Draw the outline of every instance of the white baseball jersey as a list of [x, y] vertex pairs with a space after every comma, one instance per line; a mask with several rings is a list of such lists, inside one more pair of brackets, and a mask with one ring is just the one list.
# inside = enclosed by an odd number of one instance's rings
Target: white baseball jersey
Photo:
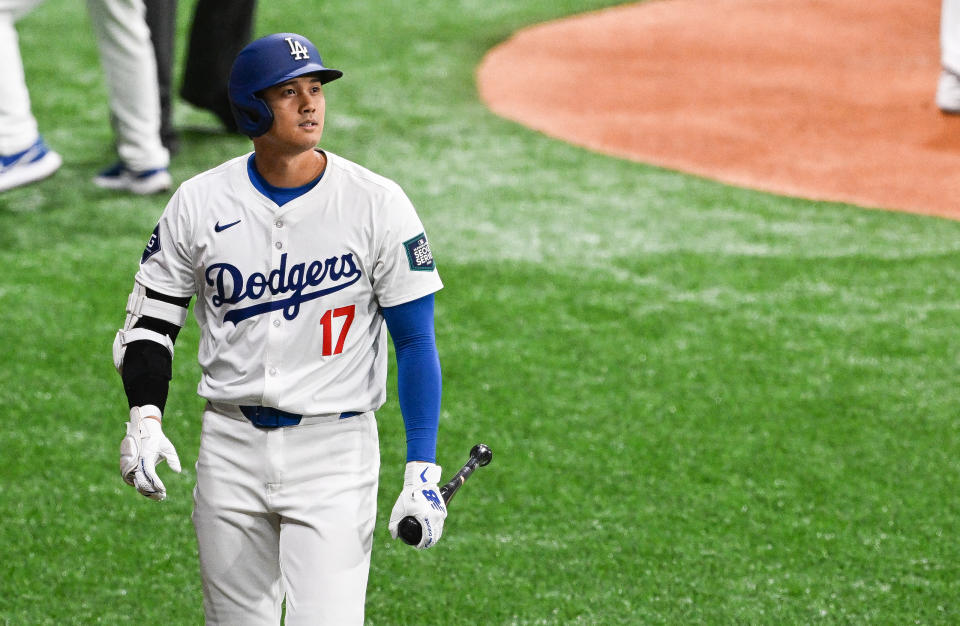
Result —
[[386, 327], [379, 309], [405, 303], [439, 290], [442, 286], [421, 221], [400, 185], [327, 151], [327, 168], [316, 187], [279, 208], [254, 187], [247, 172], [248, 153], [184, 182], [170, 200], [144, 252], [136, 280], [148, 288], [176, 297], [198, 296], [193, 309], [201, 330], [198, 358], [203, 372], [197, 393], [208, 400], [238, 405], [262, 405], [304, 415], [376, 410], [385, 402], [387, 365]]

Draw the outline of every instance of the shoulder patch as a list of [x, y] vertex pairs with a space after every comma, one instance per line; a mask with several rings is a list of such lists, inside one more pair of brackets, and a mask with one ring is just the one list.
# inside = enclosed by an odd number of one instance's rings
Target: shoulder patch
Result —
[[424, 232], [403, 243], [406, 252], [410, 269], [416, 271], [434, 271], [435, 265], [431, 250]]
[[161, 247], [160, 242], [159, 222], [153, 231], [144, 251], [140, 263], [142, 264], [151, 256], [160, 251]]

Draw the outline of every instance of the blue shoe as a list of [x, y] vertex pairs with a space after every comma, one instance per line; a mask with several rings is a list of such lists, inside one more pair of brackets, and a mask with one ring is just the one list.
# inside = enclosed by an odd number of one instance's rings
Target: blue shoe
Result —
[[40, 136], [31, 147], [21, 152], [10, 155], [0, 155], [0, 191], [2, 191], [41, 180], [53, 174], [62, 164], [62, 157], [47, 146]]
[[94, 184], [101, 188], [107, 189], [129, 191], [135, 194], [142, 195], [154, 194], [168, 190], [172, 184], [172, 179], [166, 167], [142, 171], [135, 171], [127, 168], [121, 161], [114, 165], [98, 174], [93, 180]]

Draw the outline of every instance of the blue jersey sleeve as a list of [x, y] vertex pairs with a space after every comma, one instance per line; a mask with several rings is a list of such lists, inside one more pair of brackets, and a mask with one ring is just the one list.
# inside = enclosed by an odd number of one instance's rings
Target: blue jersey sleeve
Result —
[[435, 340], [434, 317], [434, 295], [430, 294], [418, 299], [392, 307], [384, 307], [382, 311], [395, 348], [398, 370], [398, 397], [406, 431], [407, 449], [407, 461], [423, 461], [435, 463], [442, 385], [440, 364]]

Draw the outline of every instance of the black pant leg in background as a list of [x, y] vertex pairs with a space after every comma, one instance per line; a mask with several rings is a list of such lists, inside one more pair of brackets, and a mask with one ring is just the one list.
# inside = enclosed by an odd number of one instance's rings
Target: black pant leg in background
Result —
[[229, 105], [228, 86], [229, 73], [236, 55], [252, 38], [256, 0], [198, 0], [191, 28], [188, 51], [180, 93], [184, 100], [198, 107], [212, 111], [228, 129], [236, 130], [236, 124]]
[[145, 0], [146, 21], [149, 28], [156, 61], [161, 113], [161, 139], [165, 147], [172, 152], [176, 152], [178, 140], [172, 124], [172, 88], [176, 29], [177, 0]]

